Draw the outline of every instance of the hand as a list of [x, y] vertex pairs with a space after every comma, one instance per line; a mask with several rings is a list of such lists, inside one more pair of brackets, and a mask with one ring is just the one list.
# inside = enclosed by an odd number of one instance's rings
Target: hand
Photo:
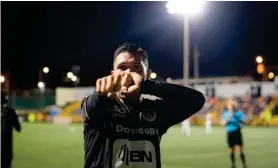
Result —
[[98, 79], [96, 83], [96, 92], [100, 95], [106, 95], [111, 98], [115, 97], [117, 92], [119, 92], [121, 89], [121, 82], [122, 74], [120, 73], [113, 73], [115, 74], [111, 75]]
[[127, 72], [123, 75], [125, 75], [123, 82], [124, 85], [123, 86], [122, 84], [121, 95], [125, 96], [129, 99], [134, 100], [139, 100], [140, 96], [141, 88], [141, 83], [143, 79], [142, 76], [137, 73], [133, 72]]
[[137, 100], [140, 98], [141, 84], [143, 78], [138, 74], [134, 72], [130, 72], [129, 70], [123, 72], [115, 73], [112, 75], [107, 76], [97, 80], [96, 85], [96, 92], [100, 95], [105, 95], [110, 98], [117, 98], [115, 97], [122, 98], [122, 99], [127, 98], [133, 100]]

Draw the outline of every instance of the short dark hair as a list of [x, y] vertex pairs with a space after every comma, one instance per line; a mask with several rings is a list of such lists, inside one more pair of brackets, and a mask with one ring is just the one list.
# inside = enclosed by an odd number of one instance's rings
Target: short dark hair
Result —
[[114, 53], [114, 61], [115, 59], [120, 53], [124, 52], [128, 52], [134, 55], [140, 55], [140, 56], [146, 67], [148, 70], [148, 55], [146, 51], [140, 46], [136, 44], [127, 43], [123, 43], [125, 44], [122, 44], [118, 47]]

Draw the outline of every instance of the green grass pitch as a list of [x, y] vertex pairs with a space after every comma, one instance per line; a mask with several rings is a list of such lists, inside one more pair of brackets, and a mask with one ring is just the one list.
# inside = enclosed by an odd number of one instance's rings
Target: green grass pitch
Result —
[[[41, 124], [23, 124], [23, 129], [22, 133], [15, 133], [14, 140], [14, 157], [13, 168], [79, 168], [83, 167], [83, 144], [82, 125], [63, 125]], [[204, 128], [200, 127], [192, 127], [192, 137], [182, 136], [179, 132], [179, 127], [171, 127], [163, 137], [161, 146], [162, 158], [162, 168], [226, 168], [230, 167], [226, 142], [225, 141], [225, 130], [221, 127], [214, 127], [212, 134], [208, 135], [204, 134]], [[255, 128], [245, 127], [243, 130], [247, 163], [249, 168], [278, 168], [278, 127], [270, 128]], [[238, 167], [241, 167], [239, 157], [237, 156]]]

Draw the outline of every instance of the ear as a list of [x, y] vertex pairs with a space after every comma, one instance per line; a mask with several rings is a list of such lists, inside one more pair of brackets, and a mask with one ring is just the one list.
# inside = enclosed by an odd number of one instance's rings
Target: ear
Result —
[[152, 70], [150, 69], [147, 70], [146, 78], [149, 79], [152, 72]]

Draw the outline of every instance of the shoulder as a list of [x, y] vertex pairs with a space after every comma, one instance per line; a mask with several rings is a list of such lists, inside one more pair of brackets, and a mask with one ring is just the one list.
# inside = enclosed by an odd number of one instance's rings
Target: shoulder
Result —
[[242, 110], [239, 110], [239, 115], [241, 118], [245, 118], [246, 115], [245, 114]]
[[6, 109], [7, 115], [7, 116], [14, 117], [12, 116], [17, 116], [17, 113], [15, 109], [8, 107], [4, 108]]
[[86, 95], [82, 101], [81, 106], [85, 105], [89, 105], [87, 104], [90, 103], [88, 104], [93, 103], [97, 101], [98, 97], [98, 96], [95, 90], [93, 92]]
[[16, 110], [12, 108], [8, 107], [6, 107], [7, 111], [14, 113], [16, 113]]
[[240, 115], [244, 115], [244, 112], [241, 110], [237, 110], [237, 114]]

